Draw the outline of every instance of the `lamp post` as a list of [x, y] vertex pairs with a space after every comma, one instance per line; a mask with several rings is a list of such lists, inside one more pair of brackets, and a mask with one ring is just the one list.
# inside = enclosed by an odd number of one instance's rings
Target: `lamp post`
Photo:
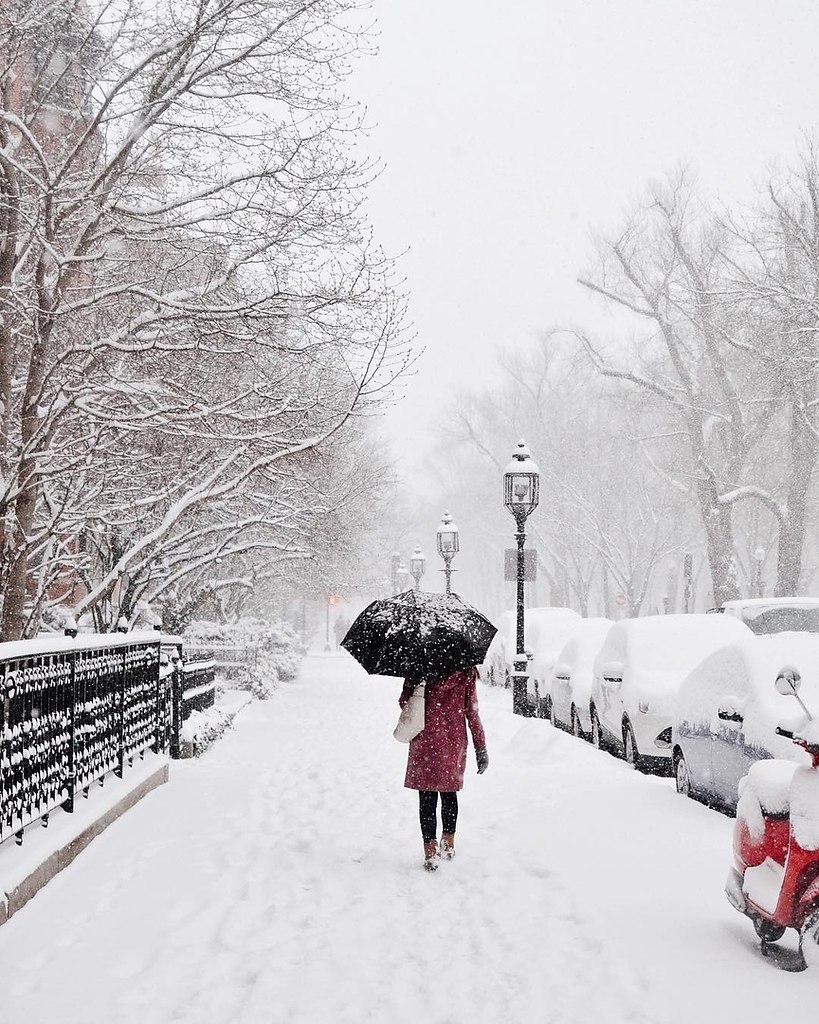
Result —
[[762, 575], [762, 567], [765, 556], [765, 550], [759, 545], [755, 550], [753, 555], [755, 563], [755, 596], [761, 599], [764, 595], [763, 591], [764, 587]]
[[459, 530], [448, 511], [445, 511], [436, 533], [437, 549], [445, 564], [446, 593], [451, 595], [451, 564], [452, 560], [459, 549]]
[[528, 659], [525, 651], [524, 596], [524, 553], [526, 520], [539, 503], [539, 471], [527, 446], [521, 441], [504, 473], [504, 505], [513, 515], [516, 523], [517, 559], [516, 634], [516, 652], [513, 675], [513, 713], [528, 715], [527, 687], [528, 671]]
[[330, 607], [335, 605], [337, 601], [337, 596], [333, 593], [328, 593], [326, 603], [325, 628], [325, 642], [324, 653], [330, 653], [332, 649], [330, 642]]
[[419, 545], [416, 545], [410, 560], [410, 570], [415, 582], [415, 589], [417, 592], [420, 588], [420, 581], [425, 571], [425, 557]]
[[403, 560], [399, 563], [397, 571], [398, 591], [400, 594], [410, 588], [410, 572]]

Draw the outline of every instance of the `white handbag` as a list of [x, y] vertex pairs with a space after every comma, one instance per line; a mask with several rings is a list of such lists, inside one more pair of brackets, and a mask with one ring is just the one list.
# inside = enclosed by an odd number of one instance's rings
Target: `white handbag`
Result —
[[419, 683], [413, 690], [402, 710], [393, 734], [399, 742], [408, 743], [418, 735], [424, 729], [425, 721], [425, 683]]

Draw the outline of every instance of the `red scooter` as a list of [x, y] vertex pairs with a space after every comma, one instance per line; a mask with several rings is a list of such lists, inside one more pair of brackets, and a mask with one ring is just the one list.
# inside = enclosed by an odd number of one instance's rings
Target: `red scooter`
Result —
[[775, 681], [778, 692], [796, 697], [805, 714], [792, 724], [781, 724], [776, 732], [789, 738], [809, 755], [811, 764], [798, 765], [789, 761], [770, 759], [755, 763], [741, 783], [733, 843], [735, 867], [730, 870], [726, 885], [726, 895], [735, 908], [750, 918], [761, 941], [763, 954], [768, 955], [768, 944], [779, 940], [790, 926], [799, 932], [800, 966], [819, 966], [819, 724], [799, 697], [800, 675], [795, 668], [784, 668]]

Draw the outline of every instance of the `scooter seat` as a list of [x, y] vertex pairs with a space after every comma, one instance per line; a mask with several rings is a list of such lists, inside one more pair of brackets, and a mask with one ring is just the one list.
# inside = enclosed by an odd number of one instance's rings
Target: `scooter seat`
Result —
[[764, 815], [785, 816], [789, 813], [790, 801], [790, 790], [794, 772], [798, 766], [796, 762], [778, 759], [767, 759], [755, 763], [751, 766], [747, 775], [740, 781], [739, 788], [740, 797], [746, 795], [755, 797]]
[[767, 913], [773, 915], [776, 909], [782, 887], [785, 871], [784, 865], [768, 857], [760, 864], [746, 869], [743, 882], [743, 891], [752, 904]]

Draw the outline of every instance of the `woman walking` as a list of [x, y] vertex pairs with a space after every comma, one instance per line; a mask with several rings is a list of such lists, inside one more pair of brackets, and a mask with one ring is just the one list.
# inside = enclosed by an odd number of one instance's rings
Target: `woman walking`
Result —
[[[463, 787], [467, 748], [467, 722], [471, 733], [476, 755], [478, 773], [482, 774], [488, 766], [485, 735], [479, 714], [476, 686], [477, 668], [471, 667], [453, 673], [446, 678], [425, 681], [425, 728], [410, 742], [404, 787], [419, 791], [419, 814], [424, 850], [424, 866], [426, 870], [436, 870], [439, 857], [450, 860], [454, 855], [454, 844], [458, 812], [458, 793]], [[418, 682], [406, 679], [399, 702], [402, 710]], [[438, 824], [437, 807], [440, 794], [442, 829], [440, 851], [437, 844]]]

